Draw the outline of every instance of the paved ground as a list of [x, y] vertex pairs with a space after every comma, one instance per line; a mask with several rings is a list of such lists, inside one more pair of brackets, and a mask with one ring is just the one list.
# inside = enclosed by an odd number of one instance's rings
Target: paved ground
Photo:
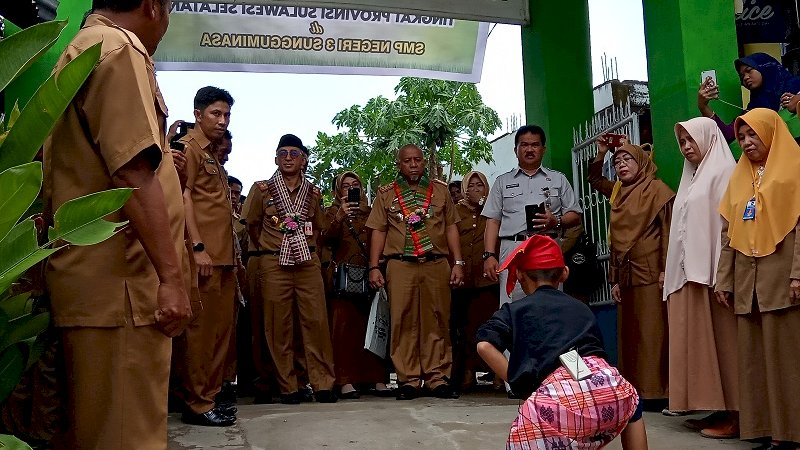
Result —
[[[443, 400], [424, 398], [408, 401], [399, 401], [365, 396], [359, 400], [341, 401], [335, 404], [269, 405], [251, 405], [251, 399], [241, 399], [239, 405], [239, 420], [235, 426], [225, 429], [206, 428], [186, 425], [180, 422], [179, 415], [171, 415], [169, 422], [169, 450], [200, 449], [268, 449], [272, 450], [315, 449], [335, 450], [384, 449], [409, 449], [466, 450], [503, 449], [510, 423], [516, 415], [518, 403], [496, 394], [482, 393], [464, 396], [457, 400]], [[756, 445], [734, 440], [725, 441], [706, 439], [680, 425], [686, 417], [667, 417], [654, 413], [645, 413], [650, 450], [683, 449], [750, 449]], [[606, 449], [618, 450], [622, 447], [616, 441]]]

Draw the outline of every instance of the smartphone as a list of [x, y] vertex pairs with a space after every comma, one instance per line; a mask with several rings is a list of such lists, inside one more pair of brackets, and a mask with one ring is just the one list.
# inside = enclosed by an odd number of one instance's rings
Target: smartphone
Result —
[[178, 141], [184, 136], [188, 133], [188, 128], [193, 128], [194, 124], [190, 124], [184, 121], [179, 124], [177, 135], [173, 136], [169, 143], [170, 149], [185, 152], [185, 145]]
[[356, 187], [352, 187], [348, 189], [347, 198], [347, 202], [350, 203], [359, 203], [361, 198], [361, 192], [360, 188]]
[[602, 136], [608, 142], [608, 146], [612, 149], [619, 148], [622, 144], [622, 140], [627, 140], [627, 136], [623, 134], [607, 133]]
[[716, 71], [714, 70], [707, 70], [701, 72], [701, 84], [705, 83], [707, 79], [711, 78], [711, 82], [710, 82], [712, 86], [717, 86], [717, 80]]
[[532, 234], [538, 232], [534, 225], [537, 225], [532, 221], [539, 218], [537, 214], [545, 214], [545, 208], [544, 203], [540, 204], [528, 205], [525, 206], [526, 225], [527, 232]]

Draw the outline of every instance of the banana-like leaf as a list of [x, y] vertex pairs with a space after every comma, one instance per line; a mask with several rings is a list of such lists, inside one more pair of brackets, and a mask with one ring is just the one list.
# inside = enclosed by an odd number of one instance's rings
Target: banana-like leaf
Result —
[[37, 161], [8, 169], [0, 174], [0, 190], [3, 194], [0, 198], [0, 241], [6, 236], [11, 229], [21, 218], [37, 198], [42, 182], [42, 164]]
[[11, 128], [19, 117], [21, 113], [19, 108], [19, 104], [18, 101], [16, 101], [10, 114], [7, 128]]
[[0, 339], [0, 351], [4, 350], [10, 346], [19, 343], [30, 340], [30, 344], [34, 344], [32, 340], [49, 327], [50, 317], [49, 313], [42, 313], [38, 314], [28, 314], [0, 325], [7, 328]]
[[0, 292], [5, 292], [19, 276], [34, 265], [59, 249], [46, 249], [40, 248], [37, 242], [34, 222], [28, 218], [14, 227], [0, 243]]
[[75, 245], [92, 245], [104, 241], [117, 232], [119, 227], [124, 226], [127, 222], [118, 223], [106, 221], [103, 218], [120, 209], [131, 196], [134, 189], [126, 188], [119, 188], [87, 195], [66, 202], [57, 210], [54, 216], [54, 226], [49, 231], [49, 240], [53, 242], [63, 240]]
[[30, 446], [21, 440], [11, 435], [0, 434], [0, 447], [4, 450], [32, 450]]
[[50, 76], [39, 88], [24, 109], [0, 147], [0, 171], [18, 165], [30, 162], [44, 143], [57, 121], [96, 66], [100, 56], [101, 42], [86, 50], [71, 61], [60, 71]]
[[30, 300], [31, 292], [26, 292], [0, 301], [0, 318], [4, 315], [9, 319], [7, 320], [15, 319], [24, 315], [30, 313], [32, 303]]
[[35, 25], [12, 35], [0, 42], [0, 58], [3, 62], [0, 66], [0, 91], [4, 91], [8, 84], [28, 68], [36, 59], [47, 51], [57, 40], [61, 32], [68, 23], [65, 21], [52, 21]]
[[48, 338], [45, 333], [44, 333], [23, 342], [28, 346], [28, 355], [26, 366], [26, 370], [31, 368], [36, 363], [47, 348], [49, 344]]
[[25, 350], [24, 345], [14, 345], [0, 352], [0, 401], [6, 399], [20, 381], [26, 366]]

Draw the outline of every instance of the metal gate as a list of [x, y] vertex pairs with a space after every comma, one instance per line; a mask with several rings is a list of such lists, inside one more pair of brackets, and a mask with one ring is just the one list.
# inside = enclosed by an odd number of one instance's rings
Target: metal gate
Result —
[[[639, 144], [639, 129], [638, 114], [630, 111], [630, 106], [627, 104], [620, 107], [614, 106], [593, 116], [591, 120], [573, 130], [572, 166], [573, 170], [573, 186], [583, 211], [583, 222], [585, 231], [598, 246], [598, 259], [601, 263], [607, 277], [609, 254], [610, 255], [608, 237], [610, 208], [607, 198], [590, 188], [587, 177], [589, 163], [597, 156], [596, 140], [603, 134], [608, 132], [628, 135], [631, 143]], [[613, 303], [610, 293], [610, 287], [607, 282], [590, 296], [590, 305], [601, 305]], [[607, 178], [614, 179], [615, 175], [609, 152], [604, 165], [604, 174]]]

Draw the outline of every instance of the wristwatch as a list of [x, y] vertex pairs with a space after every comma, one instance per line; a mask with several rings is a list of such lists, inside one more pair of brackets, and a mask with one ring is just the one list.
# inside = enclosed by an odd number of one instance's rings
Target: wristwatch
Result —
[[493, 252], [484, 252], [482, 255], [482, 260], [486, 260], [490, 257], [495, 257], [495, 259], [497, 255]]
[[205, 250], [205, 246], [203, 242], [196, 242], [198, 243], [194, 243], [192, 249], [195, 252], [201, 252]]
[[454, 263], [457, 266], [464, 266], [466, 265], [466, 261], [464, 260], [455, 260]]

